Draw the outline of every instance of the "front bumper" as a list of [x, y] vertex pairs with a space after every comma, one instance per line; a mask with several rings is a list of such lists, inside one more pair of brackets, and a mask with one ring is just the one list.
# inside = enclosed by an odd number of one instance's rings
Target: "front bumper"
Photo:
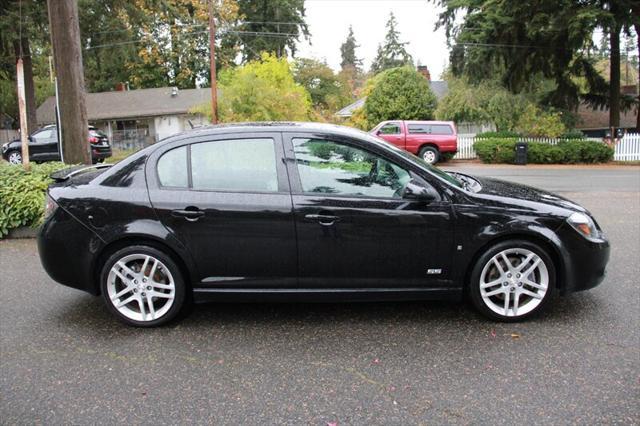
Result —
[[562, 293], [581, 291], [590, 289], [600, 284], [606, 276], [606, 268], [610, 255], [610, 245], [608, 240], [604, 237], [598, 241], [590, 241], [580, 235], [569, 225], [564, 225], [559, 232], [560, 237], [563, 244], [562, 250], [562, 254], [564, 258], [564, 281], [560, 287]]

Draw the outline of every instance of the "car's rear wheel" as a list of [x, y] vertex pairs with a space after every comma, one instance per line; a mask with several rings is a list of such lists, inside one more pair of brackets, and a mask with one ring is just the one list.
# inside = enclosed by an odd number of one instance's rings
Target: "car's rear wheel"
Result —
[[164, 324], [176, 317], [184, 305], [186, 289], [185, 283], [179, 268], [170, 257], [158, 249], [147, 246], [130, 246], [113, 253], [104, 264], [101, 275], [101, 292], [108, 308], [118, 318], [128, 324], [141, 327], [150, 327]]
[[536, 244], [525, 240], [515, 240], [502, 242], [492, 247], [480, 256], [471, 274], [469, 293], [472, 301], [476, 308], [487, 317], [498, 320], [510, 322], [524, 319], [538, 313], [545, 307], [552, 296], [556, 285], [556, 274], [553, 262], [545, 250]]
[[430, 146], [426, 146], [421, 149], [419, 153], [420, 158], [429, 164], [434, 164], [438, 162], [440, 158], [440, 154], [437, 148]]
[[22, 164], [22, 156], [20, 151], [15, 150], [10, 152], [7, 156], [8, 162], [11, 164], [17, 165], [18, 164]]

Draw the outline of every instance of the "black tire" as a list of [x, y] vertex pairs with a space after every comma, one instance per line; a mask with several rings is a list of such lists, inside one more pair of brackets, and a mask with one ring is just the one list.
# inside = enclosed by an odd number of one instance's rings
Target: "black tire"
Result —
[[440, 159], [440, 154], [439, 150], [435, 147], [431, 146], [424, 146], [419, 152], [419, 157], [429, 164], [436, 164]]
[[[100, 287], [101, 293], [107, 307], [112, 314], [120, 320], [129, 325], [139, 327], [155, 327], [168, 323], [181, 313], [187, 304], [187, 287], [180, 269], [174, 261], [165, 253], [153, 247], [142, 245], [135, 245], [118, 250], [109, 257], [104, 264], [100, 276]], [[138, 254], [151, 256], [161, 262], [168, 271], [172, 277], [174, 282], [174, 297], [169, 309], [161, 316], [155, 319], [141, 321], [130, 318], [118, 310], [110, 299], [108, 288], [109, 283], [108, 281], [110, 272], [113, 266], [120, 260], [128, 256]]]
[[[526, 240], [511, 240], [501, 242], [491, 247], [480, 256], [473, 268], [468, 285], [468, 294], [475, 308], [483, 315], [494, 320], [504, 322], [514, 322], [521, 321], [539, 314], [548, 306], [550, 300], [554, 297], [556, 290], [556, 268], [551, 258], [545, 250], [538, 245]], [[485, 267], [498, 269], [493, 265], [488, 265], [492, 258], [505, 250], [519, 252], [531, 252], [538, 256], [546, 269], [548, 276], [547, 287], [539, 302], [535, 302], [532, 298], [525, 295], [526, 301], [524, 305], [533, 301], [534, 308], [527, 312], [521, 307], [519, 311], [526, 313], [508, 316], [509, 309], [506, 310], [507, 316], [494, 311], [485, 300], [481, 292], [481, 276]], [[513, 281], [504, 281], [509, 283], [504, 289], [505, 291], [515, 288], [519, 292], [522, 285], [513, 274]], [[507, 307], [513, 305], [513, 299], [507, 303]], [[488, 290], [499, 289], [499, 284], [495, 286]], [[507, 297], [499, 294], [495, 298], [502, 296], [502, 301]], [[544, 274], [536, 269], [533, 273]], [[542, 290], [533, 290], [537, 295]], [[514, 254], [515, 258], [525, 255]]]
[[[7, 161], [11, 164], [15, 165], [22, 164], [22, 156], [20, 151], [15, 149], [10, 151], [9, 151], [5, 154]], [[18, 162], [13, 162], [12, 160], [12, 156], [18, 157], [21, 160]]]

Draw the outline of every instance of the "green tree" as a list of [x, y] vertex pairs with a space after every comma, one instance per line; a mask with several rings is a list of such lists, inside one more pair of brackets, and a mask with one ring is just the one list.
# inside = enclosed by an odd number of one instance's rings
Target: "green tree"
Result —
[[[223, 70], [220, 76], [220, 84], [221, 96], [219, 100], [219, 114], [221, 122], [260, 121], [299, 121], [308, 120], [311, 109], [310, 97], [305, 88], [295, 82], [290, 66], [285, 58], [278, 58], [273, 54], [263, 53], [261, 59], [249, 62], [240, 67]], [[192, 111], [202, 113], [211, 116], [210, 104], [206, 104]]]
[[436, 118], [440, 120], [448, 120], [458, 122], [482, 122], [495, 124], [498, 131], [515, 131], [520, 116], [528, 105], [535, 102], [535, 95], [514, 94], [505, 89], [496, 81], [487, 81], [472, 85], [465, 77], [459, 78], [448, 75], [447, 79], [449, 91], [438, 103]]
[[[562, 109], [576, 109], [581, 99], [596, 107], [611, 106], [612, 120], [620, 106], [619, 85], [619, 41], [620, 29], [630, 27], [632, 19], [631, 3], [624, 0], [589, 0], [581, 2], [570, 0], [530, 0], [513, 2], [482, 0], [436, 0], [444, 9], [440, 16], [438, 26], [444, 26], [448, 38], [453, 44], [451, 55], [452, 69], [455, 75], [466, 75], [474, 82], [482, 81], [489, 76], [499, 75], [504, 87], [515, 93], [522, 91], [531, 79], [542, 77], [554, 81], [556, 88], [549, 92], [543, 103]], [[596, 72], [588, 53], [593, 46], [593, 33], [596, 28], [603, 28], [609, 35], [612, 64], [612, 80], [610, 85]], [[630, 106], [632, 99], [623, 98], [622, 106]], [[462, 20], [457, 19], [460, 13], [465, 13]], [[581, 87], [579, 80], [586, 82]]]
[[302, 58], [295, 61], [293, 65], [293, 70], [295, 81], [306, 89], [310, 95], [313, 106], [318, 109], [320, 113], [327, 113], [332, 114], [337, 110], [345, 106], [352, 100], [348, 85], [343, 82], [326, 63], [314, 59]]
[[284, 57], [288, 55], [295, 56], [297, 43], [301, 36], [308, 39], [310, 35], [305, 19], [305, 13], [304, 0], [237, 0], [239, 8], [239, 15], [243, 17], [236, 29], [229, 31], [235, 31], [241, 48], [244, 61], [259, 59], [262, 51], [272, 53], [279, 57]]
[[381, 121], [390, 120], [426, 120], [433, 119], [436, 106], [436, 98], [430, 88], [429, 83], [424, 76], [408, 65], [387, 70], [377, 77], [375, 84], [365, 102], [363, 113], [370, 128]]
[[348, 35], [344, 43], [340, 46], [341, 56], [341, 70], [347, 70], [352, 69], [356, 71], [360, 71], [362, 64], [362, 60], [358, 58], [356, 54], [356, 49], [360, 46], [357, 45], [352, 26], [349, 26], [349, 30]]
[[413, 61], [411, 55], [406, 51], [405, 46], [408, 42], [400, 42], [400, 35], [396, 28], [398, 23], [392, 12], [386, 24], [387, 31], [384, 43], [378, 46], [377, 54], [371, 66], [371, 73], [378, 73], [391, 68], [401, 67], [407, 65], [413, 65]]
[[561, 136], [566, 130], [559, 112], [545, 112], [533, 104], [529, 104], [523, 112], [517, 124], [516, 130], [521, 133], [527, 136], [538, 137], [549, 137], [553, 138]]

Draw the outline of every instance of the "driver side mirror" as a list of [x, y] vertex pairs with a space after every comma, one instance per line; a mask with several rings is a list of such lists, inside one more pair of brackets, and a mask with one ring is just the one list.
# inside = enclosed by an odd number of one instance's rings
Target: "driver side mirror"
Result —
[[404, 190], [403, 197], [404, 199], [423, 202], [427, 202], [427, 203], [440, 200], [440, 195], [436, 190], [429, 186], [428, 187], [421, 184], [414, 180], [409, 181]]

